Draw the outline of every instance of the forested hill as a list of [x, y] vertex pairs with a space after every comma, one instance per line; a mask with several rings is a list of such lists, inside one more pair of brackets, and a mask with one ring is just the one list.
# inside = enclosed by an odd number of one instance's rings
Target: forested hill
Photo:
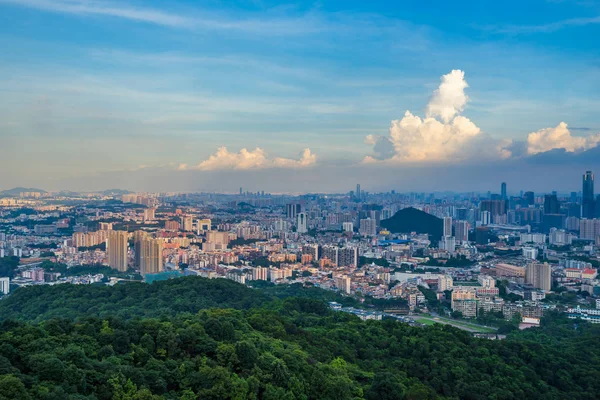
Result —
[[203, 309], [212, 308], [228, 308], [245, 309], [261, 306], [271, 299], [267, 295], [229, 280], [221, 279], [211, 280], [198, 277], [187, 277], [174, 280], [161, 281], [150, 284], [131, 282], [113, 286], [99, 285], [73, 285], [67, 284], [51, 286], [34, 286], [18, 289], [5, 300], [0, 301], [0, 319], [10, 319], [33, 321], [41, 321], [51, 318], [67, 318], [117, 316], [121, 318], [172, 316], [182, 313], [190, 313], [194, 314]]
[[176, 279], [156, 282], [150, 284], [131, 282], [111, 286], [101, 285], [74, 285], [66, 284], [51, 286], [45, 285], [20, 288], [0, 303], [0, 320], [8, 319], [38, 322], [53, 318], [62, 318], [75, 319], [85, 317], [101, 317], [112, 316], [124, 319], [146, 317], [166, 317], [184, 314], [195, 314], [200, 310], [212, 308], [231, 308], [241, 310], [259, 307], [265, 307], [276, 300], [288, 297], [308, 297], [325, 301], [341, 301], [347, 303], [356, 303], [353, 299], [343, 298], [335, 293], [316, 288], [303, 288], [301, 284], [289, 285], [274, 285], [268, 284], [259, 291], [226, 279], [217, 279], [211, 280], [199, 277], [185, 277]]
[[[157, 285], [124, 285], [111, 288], [64, 285], [16, 291], [9, 299], [1, 301], [0, 344], [0, 399], [116, 399], [121, 400], [172, 399], [471, 399], [596, 399], [600, 390], [600, 327], [582, 323], [576, 324], [557, 315], [546, 318], [542, 327], [512, 334], [504, 341], [477, 339], [450, 326], [413, 327], [394, 321], [361, 321], [353, 315], [329, 311], [323, 297], [326, 292], [287, 286], [254, 290], [223, 280], [179, 279]], [[71, 313], [67, 318], [44, 319], [53, 315], [51, 307]], [[35, 317], [35, 309], [44, 299], [54, 302]], [[7, 319], [6, 311], [13, 317], [41, 320], [36, 323]], [[118, 315], [121, 309], [129, 309], [118, 317], [108, 316], [112, 312]]]

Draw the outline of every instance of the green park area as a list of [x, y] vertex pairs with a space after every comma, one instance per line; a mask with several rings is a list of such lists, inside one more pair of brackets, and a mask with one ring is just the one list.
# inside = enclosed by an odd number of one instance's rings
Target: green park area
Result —
[[446, 324], [471, 332], [484, 333], [492, 333], [496, 332], [496, 328], [476, 324], [460, 320], [449, 319], [449, 318], [427, 315], [420, 315], [411, 317], [417, 322], [426, 325], [434, 325], [435, 323]]

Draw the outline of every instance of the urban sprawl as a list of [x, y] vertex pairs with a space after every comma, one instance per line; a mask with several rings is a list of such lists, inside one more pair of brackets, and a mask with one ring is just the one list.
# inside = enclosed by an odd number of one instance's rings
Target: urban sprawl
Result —
[[414, 324], [449, 323], [475, 332], [486, 315], [517, 322], [521, 328], [538, 325], [545, 311], [553, 309], [581, 319], [600, 323], [600, 282], [596, 277], [600, 261], [600, 196], [594, 196], [594, 177], [590, 170], [583, 175], [581, 192], [561, 193], [508, 192], [506, 183], [501, 183], [499, 193], [369, 193], [359, 188], [344, 194], [310, 194], [295, 196], [243, 191], [235, 194], [195, 193], [133, 193], [115, 190], [99, 193], [47, 192], [36, 189], [4, 192], [0, 200], [0, 276], [0, 295], [8, 296], [17, 287], [33, 285], [80, 284], [117, 284], [122, 281], [151, 282], [191, 275], [228, 279], [247, 285], [296, 283], [331, 290], [360, 299], [382, 299], [383, 310], [348, 308], [332, 301], [331, 308], [353, 313], [364, 319], [396, 318]]

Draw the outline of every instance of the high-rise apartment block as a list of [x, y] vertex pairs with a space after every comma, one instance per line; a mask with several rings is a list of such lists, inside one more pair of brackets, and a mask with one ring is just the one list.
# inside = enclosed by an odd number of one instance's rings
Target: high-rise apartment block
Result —
[[583, 239], [594, 240], [600, 236], [600, 219], [590, 219], [582, 218], [579, 224], [580, 238]]
[[114, 269], [123, 272], [127, 271], [127, 259], [128, 237], [128, 233], [125, 231], [110, 231], [107, 243], [107, 253], [108, 265]]
[[439, 275], [438, 278], [438, 291], [441, 292], [448, 290], [452, 290], [453, 284], [453, 278], [449, 275]]
[[452, 217], [444, 217], [443, 220], [443, 236], [452, 236]]
[[360, 219], [359, 233], [364, 236], [375, 236], [377, 233], [377, 227], [376, 220], [369, 218], [365, 218], [367, 219]]
[[163, 247], [163, 241], [160, 239], [143, 238], [139, 243], [140, 247], [140, 271], [142, 275], [159, 273], [163, 271], [163, 259], [162, 255]]
[[345, 266], [358, 267], [359, 255], [357, 247], [345, 247], [338, 250], [338, 266]]
[[181, 230], [186, 231], [186, 232], [193, 231], [193, 220], [192, 216], [186, 215], [185, 215], [181, 217]]
[[10, 278], [6, 277], [0, 277], [0, 294], [5, 295], [9, 294], [10, 290]]
[[307, 233], [308, 231], [307, 215], [303, 212], [300, 212], [297, 217], [297, 232], [300, 233]]
[[349, 294], [351, 293], [351, 278], [347, 276], [343, 275], [344, 276], [339, 276], [335, 278], [336, 287], [342, 292]]
[[539, 263], [535, 262], [527, 265], [526, 270], [526, 283], [531, 285], [536, 288], [546, 291], [551, 291], [551, 284], [552, 280], [551, 275], [551, 266], [547, 263]]
[[469, 225], [467, 221], [457, 221], [456, 226], [456, 235], [455, 235], [457, 242], [464, 243], [468, 242]]

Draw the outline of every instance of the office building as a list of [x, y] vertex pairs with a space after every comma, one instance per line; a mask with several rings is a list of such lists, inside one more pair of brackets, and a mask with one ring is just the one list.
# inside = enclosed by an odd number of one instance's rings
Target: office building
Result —
[[307, 233], [308, 231], [307, 217], [306, 213], [302, 212], [300, 212], [297, 216], [297, 232], [300, 233]]
[[163, 271], [163, 259], [162, 255], [163, 247], [163, 241], [160, 239], [155, 239], [145, 238], [140, 241], [140, 272], [142, 275], [151, 274], [155, 274]]
[[198, 219], [200, 220], [196, 220], [196, 230], [198, 235], [199, 235], [207, 231], [210, 231], [212, 227], [211, 219]]
[[553, 194], [548, 194], [544, 196], [544, 214], [560, 214], [560, 204], [558, 200], [557, 195]]
[[452, 236], [452, 217], [444, 217], [443, 220], [443, 236]]
[[507, 200], [507, 186], [505, 182], [502, 182], [501, 185], [501, 199], [503, 200]]
[[480, 203], [480, 211], [487, 211], [493, 216], [500, 215], [504, 215], [506, 212], [506, 202], [503, 200], [482, 200]]
[[356, 187], [356, 198], [360, 199], [361, 197], [361, 189], [360, 184], [357, 184]]
[[286, 214], [288, 219], [290, 219], [295, 220], [300, 212], [301, 212], [301, 205], [299, 204], [291, 203], [286, 205]]
[[587, 171], [583, 176], [582, 183], [582, 217], [590, 219], [595, 217], [595, 210], [594, 187], [594, 176], [591, 171]]
[[529, 192], [525, 192], [523, 196], [524, 202], [526, 206], [530, 206], [535, 204], [535, 197], [534, 192], [528, 191]]
[[128, 237], [128, 233], [125, 231], [109, 231], [109, 235], [107, 243], [107, 253], [108, 265], [112, 268], [122, 272], [127, 271], [127, 259]]
[[551, 291], [551, 266], [547, 263], [529, 263], [526, 268], [526, 283], [536, 288], [546, 291]]

